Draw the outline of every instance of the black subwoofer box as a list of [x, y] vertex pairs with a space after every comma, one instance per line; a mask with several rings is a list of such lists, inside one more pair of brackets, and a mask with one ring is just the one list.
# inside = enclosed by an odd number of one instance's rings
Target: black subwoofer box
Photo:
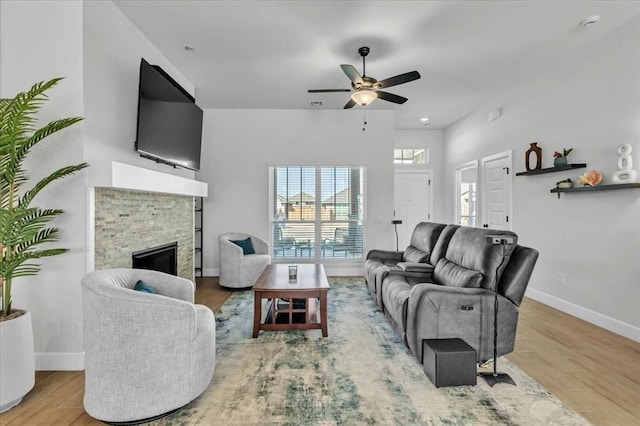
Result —
[[456, 338], [451, 338], [447, 339], [423, 339], [423, 368], [425, 373], [429, 378], [437, 387], [471, 385], [476, 385], [477, 370], [476, 363], [476, 351], [462, 339]]

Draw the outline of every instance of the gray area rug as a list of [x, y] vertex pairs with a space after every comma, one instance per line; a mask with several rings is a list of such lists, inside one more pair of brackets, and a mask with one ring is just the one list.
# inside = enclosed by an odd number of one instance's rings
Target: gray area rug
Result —
[[212, 383], [201, 397], [158, 423], [162, 424], [215, 425], [545, 425], [583, 425], [588, 423], [535, 381], [504, 358], [498, 359], [499, 370], [507, 372], [517, 382], [517, 387], [501, 384], [491, 388], [480, 377], [476, 386], [436, 388], [423, 373], [422, 366], [402, 343], [382, 313], [377, 309], [360, 278], [330, 278], [329, 305], [329, 338], [323, 338], [320, 330], [292, 331], [261, 331], [258, 338], [252, 339], [253, 293], [249, 291], [236, 292], [217, 314], [217, 363]]

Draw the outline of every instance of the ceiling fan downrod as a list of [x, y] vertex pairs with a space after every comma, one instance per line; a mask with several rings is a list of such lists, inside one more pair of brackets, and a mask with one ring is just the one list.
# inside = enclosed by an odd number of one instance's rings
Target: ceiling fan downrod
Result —
[[365, 59], [367, 55], [368, 55], [370, 51], [369, 47], [360, 47], [358, 50], [358, 51], [362, 58], [363, 66], [363, 70], [362, 77], [366, 77]]

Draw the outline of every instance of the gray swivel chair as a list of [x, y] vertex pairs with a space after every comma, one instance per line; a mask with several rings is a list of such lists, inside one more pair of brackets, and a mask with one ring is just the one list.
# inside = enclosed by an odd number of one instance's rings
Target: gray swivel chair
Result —
[[[185, 405], [196, 398], [208, 387], [213, 375], [216, 357], [216, 334], [214, 314], [207, 306], [194, 304], [195, 287], [191, 281], [156, 271], [136, 269], [107, 269], [90, 272], [82, 280], [82, 294], [84, 314], [85, 374], [84, 408], [90, 416], [108, 423], [135, 422], [161, 417]], [[156, 289], [157, 295], [133, 290], [139, 279]]]
[[[253, 286], [261, 273], [271, 262], [271, 257], [269, 253], [269, 243], [258, 237], [236, 232], [224, 233], [218, 237], [220, 268], [219, 284], [224, 287], [231, 288], [248, 288]], [[232, 241], [242, 241], [250, 238], [254, 253], [245, 254], [243, 249]]]

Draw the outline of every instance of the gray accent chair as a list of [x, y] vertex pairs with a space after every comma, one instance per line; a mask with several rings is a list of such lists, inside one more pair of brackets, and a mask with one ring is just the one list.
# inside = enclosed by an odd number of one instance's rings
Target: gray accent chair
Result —
[[[97, 419], [108, 423], [127, 422], [154, 419], [182, 407], [196, 398], [208, 387], [214, 372], [216, 357], [216, 327], [213, 313], [207, 306], [194, 304], [195, 285], [189, 280], [155, 271], [136, 269], [106, 269], [88, 273], [81, 281], [84, 314], [85, 376], [84, 406], [87, 413]], [[138, 280], [144, 281], [156, 289], [158, 295], [132, 290]]]
[[[259, 237], [237, 232], [224, 233], [218, 237], [220, 269], [219, 284], [224, 287], [231, 288], [249, 288], [253, 286], [262, 272], [271, 262], [271, 257], [269, 253], [269, 243]], [[255, 253], [244, 255], [242, 248], [230, 241], [244, 240], [250, 237]]]

